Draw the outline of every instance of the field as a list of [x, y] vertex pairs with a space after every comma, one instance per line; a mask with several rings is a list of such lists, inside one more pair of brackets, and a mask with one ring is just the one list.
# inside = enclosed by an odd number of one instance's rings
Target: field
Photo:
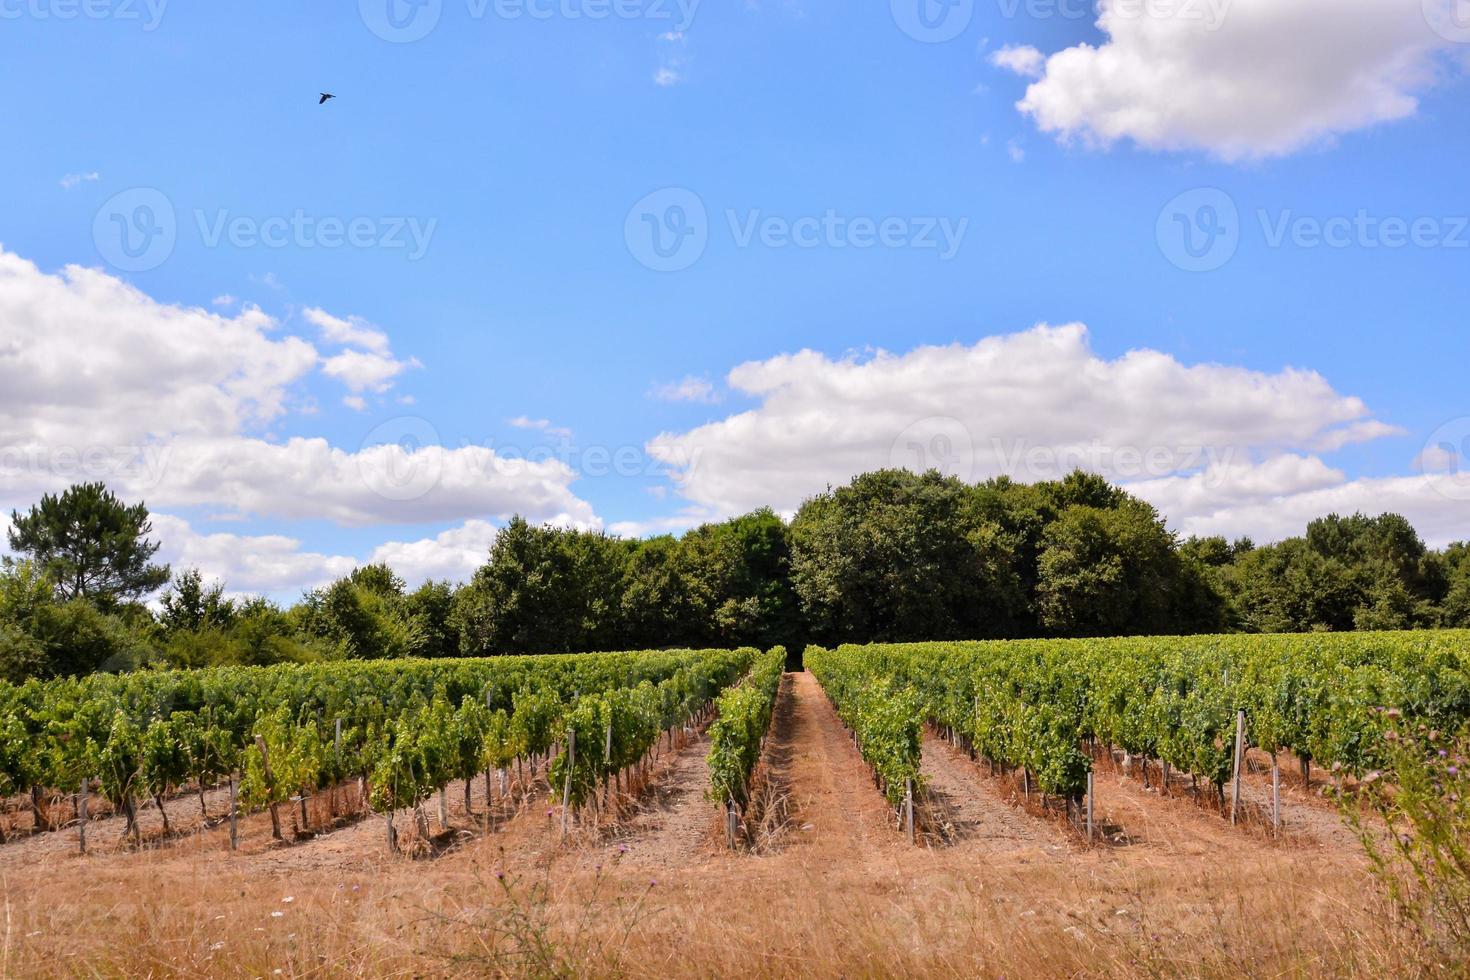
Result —
[[1269, 821], [1269, 757], [1255, 749], [1243, 775], [1241, 821], [1234, 827], [1176, 771], [1165, 791], [1157, 764], [1146, 789], [1137, 759], [1100, 751], [1092, 760], [1096, 835], [1091, 844], [1055, 805], [1047, 811], [1025, 777], [971, 757], [962, 740], [934, 726], [922, 728], [914, 845], [813, 673], [781, 675], [740, 849], [727, 847], [723, 809], [708, 801], [711, 708], [698, 707], [658, 743], [657, 757], [632, 767], [619, 806], [583, 807], [562, 834], [562, 792], [526, 771], [523, 792], [479, 779], [444, 787], [444, 821], [400, 819], [399, 853], [389, 853], [382, 817], [355, 816], [354, 783], [290, 803], [291, 819], [314, 829], [276, 841], [267, 811], [241, 814], [235, 852], [227, 828], [228, 789], [178, 790], [162, 797], [170, 831], [156, 805], [138, 808], [138, 846], [100, 800], [87, 828], [88, 854], [79, 855], [77, 826], [30, 834], [28, 800], [12, 799], [0, 861], [5, 910], [0, 976], [692, 975], [951, 976], [1376, 975], [1428, 965], [1395, 927], [1357, 842], [1325, 795], [1331, 776], [1322, 768], [1303, 786], [1298, 765], [1284, 763], [1281, 830]]

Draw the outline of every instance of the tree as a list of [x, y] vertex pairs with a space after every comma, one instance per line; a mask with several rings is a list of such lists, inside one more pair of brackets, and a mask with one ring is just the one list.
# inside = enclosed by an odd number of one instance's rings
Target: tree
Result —
[[766, 508], [716, 524], [707, 524], [685, 534], [672, 551], [673, 578], [682, 586], [683, 618], [679, 632], [681, 646], [752, 646], [767, 649], [779, 644], [800, 647], [803, 631], [797, 597], [791, 581], [791, 554], [787, 527], [772, 510]]
[[419, 620], [410, 614], [402, 591], [404, 583], [383, 564], [363, 567], [322, 589], [307, 593], [291, 614], [304, 634], [335, 646], [344, 657], [351, 659], [377, 659], [417, 656], [425, 652], [427, 639]]
[[459, 656], [459, 633], [453, 621], [453, 613], [456, 589], [450, 582], [427, 581], [417, 589], [403, 597], [404, 608], [409, 617], [417, 623], [424, 642], [418, 655], [433, 658]]
[[47, 495], [25, 515], [13, 511], [8, 536], [12, 550], [29, 556], [52, 579], [60, 599], [88, 599], [104, 607], [128, 600], [140, 599], [164, 585], [170, 576], [168, 566], [149, 564], [161, 545], [146, 539], [152, 528], [145, 504], [125, 505], [99, 482], [73, 486], [60, 495]]
[[224, 597], [224, 583], [205, 586], [199, 569], [188, 569], [175, 578], [170, 588], [160, 599], [159, 623], [166, 635], [182, 632], [196, 632], [208, 629], [226, 629], [233, 623], [236, 611], [234, 602]]
[[1228, 595], [1236, 622], [1245, 630], [1262, 632], [1343, 631], [1358, 629], [1405, 629], [1453, 622], [1453, 550], [1442, 555], [1429, 551], [1407, 520], [1393, 513], [1371, 518], [1360, 514], [1347, 517], [1332, 515], [1310, 522], [1304, 535], [1252, 550], [1239, 550], [1234, 565], [1218, 578], [1222, 591]]
[[808, 627], [820, 642], [897, 641], [1004, 635], [1018, 590], [1016, 571], [1001, 528], [971, 506], [969, 486], [935, 471], [919, 476], [906, 471], [888, 470], [858, 476], [852, 483], [805, 502], [790, 527], [792, 580]]
[[621, 645], [622, 593], [628, 556], [637, 545], [599, 533], [532, 525], [517, 516], [498, 532], [488, 561], [457, 594], [453, 619], [464, 655], [488, 655], [500, 653], [557, 653], [616, 649]]
[[101, 670], [119, 671], [133, 669], [150, 659], [151, 652], [145, 641], [143, 625], [135, 620], [132, 607], [122, 607], [115, 613], [104, 612], [85, 599], [58, 600], [53, 582], [30, 561], [9, 561], [0, 572], [0, 674], [14, 681], [30, 676], [84, 675]]

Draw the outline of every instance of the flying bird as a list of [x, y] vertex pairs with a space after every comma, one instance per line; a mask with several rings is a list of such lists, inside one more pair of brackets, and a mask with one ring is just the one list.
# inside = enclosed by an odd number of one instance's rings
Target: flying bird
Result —
[[332, 93], [320, 93], [319, 105], [323, 105], [329, 100], [336, 98]]

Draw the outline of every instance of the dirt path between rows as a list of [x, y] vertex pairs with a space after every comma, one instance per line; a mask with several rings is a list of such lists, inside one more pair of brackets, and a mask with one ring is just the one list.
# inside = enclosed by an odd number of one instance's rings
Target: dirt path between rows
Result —
[[898, 838], [896, 823], [890, 826], [890, 811], [873, 784], [870, 773], [815, 678], [808, 672], [794, 674], [788, 690], [788, 725], [775, 733], [774, 752], [788, 752], [791, 761], [786, 775], [799, 831], [797, 842], [828, 860], [858, 861], [880, 849], [892, 848]]
[[943, 823], [936, 830], [946, 843], [994, 855], [1028, 851], [1044, 847], [1055, 850], [1066, 844], [1062, 833], [1046, 821], [1029, 814], [1001, 797], [994, 781], [987, 779], [965, 752], [955, 748], [946, 741], [926, 732], [922, 746], [921, 771], [928, 783], [930, 815]]
[[626, 863], [654, 867], [684, 867], [695, 863], [712, 848], [718, 810], [703, 797], [710, 777], [707, 757], [710, 745], [708, 737], [702, 733], [670, 757], [665, 757], [652, 785], [640, 803], [638, 813], [612, 838], [618, 848], [625, 849], [623, 859]]

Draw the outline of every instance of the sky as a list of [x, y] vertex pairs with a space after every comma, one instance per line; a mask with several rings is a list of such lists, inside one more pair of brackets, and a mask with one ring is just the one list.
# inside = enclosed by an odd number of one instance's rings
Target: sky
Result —
[[1083, 466], [1153, 502], [1175, 531], [1279, 540], [1327, 512], [1403, 512], [1435, 546], [1470, 537], [1470, 189], [1470, 1], [1456, 0], [893, 0], [861, 5], [825, 0], [368, 0], [315, 3], [154, 0], [0, 0], [0, 476], [4, 513], [78, 481], [97, 480], [151, 508], [161, 558], [248, 591], [289, 599], [366, 561], [388, 560], [410, 581], [468, 578], [510, 516], [631, 536], [673, 531], [768, 504], [782, 514], [860, 472], [890, 466], [1037, 481]]

